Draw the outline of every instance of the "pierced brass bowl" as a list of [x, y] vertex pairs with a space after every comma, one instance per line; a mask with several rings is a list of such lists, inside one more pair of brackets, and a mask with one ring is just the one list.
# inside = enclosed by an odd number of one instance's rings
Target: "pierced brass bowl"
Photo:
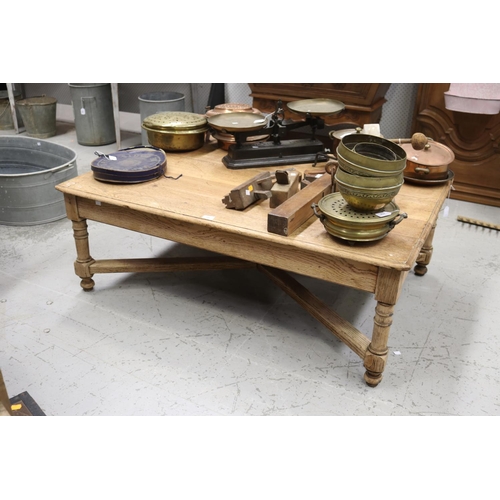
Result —
[[339, 193], [331, 193], [322, 198], [318, 203], [312, 205], [314, 213], [320, 220], [328, 233], [333, 236], [341, 239], [356, 242], [373, 241], [381, 239], [387, 235], [394, 227], [407, 217], [407, 213], [401, 213], [399, 208], [395, 202], [390, 202], [385, 206], [383, 211], [368, 213], [360, 212], [351, 207], [342, 197]]
[[198, 149], [202, 147], [205, 141], [205, 133], [208, 129], [207, 120], [205, 116], [199, 114], [179, 111], [177, 112], [165, 112], [154, 114], [145, 118], [142, 123], [142, 128], [147, 130], [148, 140], [151, 145], [166, 151], [188, 151]]
[[336, 178], [336, 185], [338, 190], [341, 195], [350, 206], [361, 211], [376, 211], [381, 209], [391, 202], [398, 193], [404, 181], [398, 184], [390, 186], [378, 188], [354, 186], [340, 181]]
[[390, 187], [401, 184], [404, 180], [404, 171], [396, 175], [379, 177], [375, 176], [367, 176], [355, 175], [345, 171], [339, 164], [339, 168], [336, 170], [335, 179], [346, 184], [363, 188], [381, 188]]

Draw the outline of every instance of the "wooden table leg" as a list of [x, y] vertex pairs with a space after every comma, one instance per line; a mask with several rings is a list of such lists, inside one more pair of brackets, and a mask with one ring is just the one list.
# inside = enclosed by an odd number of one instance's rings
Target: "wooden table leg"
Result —
[[368, 386], [375, 387], [382, 381], [382, 375], [387, 361], [388, 351], [387, 345], [394, 312], [395, 305], [397, 301], [407, 273], [394, 270], [381, 268], [378, 275], [375, 293], [375, 298], [377, 302], [375, 310], [374, 324], [371, 341], [366, 351], [364, 359], [364, 366], [366, 370], [364, 378]]
[[414, 273], [418, 276], [422, 276], [426, 274], [427, 270], [427, 266], [430, 262], [432, 256], [433, 248], [432, 244], [435, 231], [436, 227], [436, 222], [432, 228], [429, 234], [422, 247], [418, 259], [417, 257], [416, 265], [414, 269]]
[[394, 305], [386, 304], [378, 302], [375, 309], [374, 326], [372, 336], [372, 340], [365, 355], [364, 362], [364, 366], [366, 370], [364, 377], [365, 381], [369, 386], [374, 387], [378, 385], [382, 379], [382, 374], [386, 364], [388, 352], [387, 346], [390, 329], [394, 309]]
[[85, 291], [89, 291], [93, 289], [95, 284], [92, 278], [93, 275], [90, 270], [90, 265], [96, 261], [90, 256], [88, 237], [87, 224], [86, 218], [72, 221], [75, 242], [76, 244], [77, 258], [74, 264], [75, 272], [81, 279], [80, 285]]

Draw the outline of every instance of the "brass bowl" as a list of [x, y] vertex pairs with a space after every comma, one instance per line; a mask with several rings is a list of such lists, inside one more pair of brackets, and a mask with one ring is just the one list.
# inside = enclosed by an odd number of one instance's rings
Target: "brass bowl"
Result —
[[207, 120], [205, 116], [194, 113], [184, 112], [161, 112], [145, 118], [142, 123], [142, 128], [147, 131], [148, 141], [152, 146], [159, 148], [165, 151], [189, 151], [201, 148], [205, 141], [205, 134], [208, 129]]
[[337, 148], [337, 158], [339, 165], [344, 171], [354, 175], [370, 177], [382, 177], [386, 176], [388, 177], [395, 176], [399, 174], [405, 170], [405, 166], [401, 166], [395, 170], [386, 169], [382, 170], [375, 169], [362, 166], [363, 165], [356, 164], [344, 158], [341, 154]]
[[384, 212], [380, 213], [366, 213], [360, 212], [354, 209], [341, 197], [340, 193], [331, 193], [322, 198], [318, 203], [312, 205], [314, 213], [320, 220], [328, 233], [331, 235], [345, 240], [358, 242], [379, 240], [385, 236], [399, 223], [408, 216], [407, 214], [401, 213], [399, 208], [395, 202], [391, 202], [384, 207]]
[[380, 144], [369, 142], [358, 142], [353, 147], [353, 151], [357, 153], [367, 157], [384, 161], [394, 161], [398, 159], [396, 153], [382, 144]]
[[[337, 153], [341, 155], [346, 160], [358, 166], [378, 171], [393, 171], [404, 170], [406, 165], [407, 155], [405, 151], [402, 147], [391, 141], [378, 136], [369, 135], [360, 133], [347, 135], [343, 137], [337, 149]], [[388, 150], [391, 154], [389, 160]], [[359, 145], [363, 142], [363, 146]]]
[[337, 100], [321, 98], [317, 98], [315, 99], [306, 99], [294, 101], [287, 103], [287, 108], [294, 113], [304, 115], [309, 114], [313, 116], [332, 116], [337, 115], [345, 110], [345, 104]]
[[[215, 115], [239, 112], [246, 113], [253, 113], [262, 116], [262, 113], [257, 109], [249, 105], [240, 103], [225, 103], [223, 104], [217, 105], [212, 109], [207, 111], [206, 114], [207, 119]], [[236, 140], [233, 134], [225, 133], [221, 131], [212, 132], [212, 137], [217, 140], [220, 148], [224, 150], [228, 150], [230, 145], [236, 144]], [[254, 142], [266, 140], [270, 135], [259, 135], [257, 136], [251, 136], [246, 138], [246, 141], [250, 142]]]
[[366, 188], [381, 188], [394, 186], [404, 182], [404, 173], [402, 172], [396, 175], [379, 177], [375, 176], [365, 176], [355, 175], [345, 171], [344, 171], [340, 165], [335, 174], [335, 179], [348, 185]]
[[207, 118], [209, 125], [213, 128], [223, 133], [240, 132], [248, 132], [260, 130], [268, 125], [268, 117], [262, 114], [246, 112], [232, 112], [228, 113], [223, 113], [214, 115]]
[[391, 202], [398, 193], [404, 181], [396, 185], [379, 188], [362, 187], [349, 185], [336, 179], [336, 185], [338, 190], [341, 195], [350, 206], [361, 211], [376, 211], [381, 209]]

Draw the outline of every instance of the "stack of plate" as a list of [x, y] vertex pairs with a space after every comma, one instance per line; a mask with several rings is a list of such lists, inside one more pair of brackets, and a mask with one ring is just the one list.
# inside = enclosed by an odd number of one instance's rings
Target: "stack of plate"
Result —
[[123, 149], [113, 153], [106, 155], [96, 152], [99, 157], [91, 163], [91, 169], [96, 180], [106, 182], [126, 184], [144, 182], [158, 178], [165, 173], [167, 161], [165, 152], [160, 149], [151, 147], [139, 147]]

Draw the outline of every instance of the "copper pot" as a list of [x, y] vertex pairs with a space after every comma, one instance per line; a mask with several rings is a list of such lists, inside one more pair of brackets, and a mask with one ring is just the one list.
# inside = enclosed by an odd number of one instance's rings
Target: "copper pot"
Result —
[[404, 172], [404, 176], [411, 179], [432, 180], [446, 179], [448, 176], [448, 171], [449, 165], [454, 161], [455, 156], [452, 150], [443, 144], [430, 140], [422, 150], [417, 150], [412, 147], [411, 143], [407, 144], [400, 144], [407, 154], [407, 162]]

